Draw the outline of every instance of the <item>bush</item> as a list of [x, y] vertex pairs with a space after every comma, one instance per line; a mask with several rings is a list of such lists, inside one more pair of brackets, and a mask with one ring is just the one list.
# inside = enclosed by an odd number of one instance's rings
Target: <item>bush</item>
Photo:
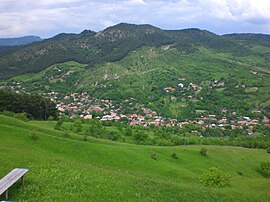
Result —
[[172, 153], [171, 157], [177, 159], [178, 159], [177, 155], [174, 151], [174, 153]]
[[158, 160], [158, 157], [156, 153], [153, 153], [153, 155], [152, 153], [150, 157], [155, 160]]
[[202, 147], [200, 151], [200, 154], [204, 156], [207, 156], [207, 149], [204, 147]]
[[269, 155], [270, 153], [270, 148], [269, 146], [266, 150]]
[[33, 128], [30, 135], [32, 140], [37, 140], [38, 138], [37, 133], [36, 135], [36, 130], [34, 129]]
[[62, 118], [59, 118], [56, 123], [56, 124], [54, 128], [56, 130], [61, 130], [62, 126], [64, 122]]
[[18, 113], [14, 115], [14, 118], [24, 121], [29, 121], [29, 120], [26, 113], [24, 112], [22, 113]]
[[270, 162], [261, 162], [257, 169], [258, 172], [262, 174], [265, 178], [270, 178]]
[[53, 116], [49, 116], [47, 120], [50, 121], [54, 121], [54, 117]]
[[69, 138], [71, 137], [69, 133], [70, 132], [65, 131], [64, 133], [64, 137]]
[[86, 134], [83, 135], [83, 140], [86, 141], [87, 141], [88, 137], [88, 135]]
[[212, 167], [199, 178], [201, 183], [202, 183], [206, 186], [214, 186], [221, 187], [230, 186], [231, 176], [228, 175], [224, 173], [219, 169], [215, 167]]

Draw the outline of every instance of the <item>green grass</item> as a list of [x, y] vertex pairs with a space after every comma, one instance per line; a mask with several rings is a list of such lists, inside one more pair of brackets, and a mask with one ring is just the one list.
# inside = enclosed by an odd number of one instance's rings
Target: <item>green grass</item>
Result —
[[66, 72], [69, 70], [75, 71], [79, 71], [86, 66], [86, 65], [78, 63], [73, 61], [69, 61], [69, 62], [62, 63], [53, 65], [47, 68], [46, 69], [35, 74], [25, 74], [13, 77], [9, 80], [13, 80], [21, 82], [30, 82], [39, 81], [45, 79], [45, 76], [48, 75], [55, 75], [55, 73], [51, 73], [56, 70], [58, 71], [56, 71], [59, 75], [59, 71], [57, 70], [61, 70], [65, 72]]
[[[229, 147], [207, 146], [208, 156], [204, 157], [199, 153], [201, 146], [164, 147], [142, 146], [101, 141], [89, 138], [87, 142], [82, 141], [82, 138], [72, 139], [64, 138], [62, 133], [52, 130], [54, 123], [46, 122], [33, 122], [27, 123], [0, 115], [0, 122], [0, 176], [3, 176], [15, 167], [24, 167], [29, 168], [29, 172], [26, 176], [26, 188], [22, 192], [19, 188], [19, 183], [12, 187], [10, 191], [10, 199], [18, 201], [118, 201], [268, 201], [269, 196], [270, 181], [256, 172], [256, 166], [262, 161], [270, 161], [270, 155], [263, 150]], [[199, 176], [213, 166], [221, 168], [226, 173], [232, 176], [231, 187], [219, 188], [212, 188], [206, 187], [199, 183]], [[30, 134], [33, 127], [37, 129], [38, 140], [32, 140]], [[177, 153], [178, 159], [170, 157], [173, 152]], [[151, 158], [152, 153], [157, 155], [157, 161]], [[237, 172], [242, 172], [243, 176], [238, 175]]]

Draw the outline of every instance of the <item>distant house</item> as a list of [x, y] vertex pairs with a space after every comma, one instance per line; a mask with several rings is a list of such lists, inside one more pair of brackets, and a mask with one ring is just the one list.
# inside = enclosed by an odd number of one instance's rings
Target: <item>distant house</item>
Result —
[[171, 92], [176, 90], [177, 89], [171, 87], [167, 87], [163, 89], [167, 92]]
[[98, 112], [103, 112], [105, 110], [103, 109], [102, 108], [98, 106], [94, 106], [92, 109], [93, 111]]
[[217, 122], [221, 124], [227, 123], [227, 119], [222, 119]]
[[139, 125], [139, 121], [135, 120], [132, 120], [129, 125], [132, 126], [134, 126]]
[[254, 119], [250, 121], [250, 124], [258, 124], [259, 122], [259, 120], [255, 119]]
[[85, 115], [83, 118], [86, 120], [92, 119], [92, 115]]

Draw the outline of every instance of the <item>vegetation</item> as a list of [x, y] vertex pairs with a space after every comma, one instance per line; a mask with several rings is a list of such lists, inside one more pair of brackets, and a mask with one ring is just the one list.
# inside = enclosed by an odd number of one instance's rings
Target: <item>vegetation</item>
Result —
[[207, 149], [204, 147], [202, 147], [200, 151], [200, 154], [204, 156], [208, 155], [207, 154]]
[[[98, 33], [86, 30], [79, 34], [60, 34], [52, 38], [21, 47], [0, 47], [0, 149], [0, 162], [5, 162], [5, 166], [0, 168], [1, 177], [15, 167], [26, 167], [31, 170], [27, 176], [27, 185], [25, 191], [19, 193], [16, 186], [11, 189], [11, 198], [17, 201], [69, 201], [105, 201], [109, 199], [113, 201], [268, 201], [270, 197], [269, 192], [269, 163], [270, 133], [269, 128], [270, 106], [269, 98], [270, 58], [270, 36], [252, 34], [219, 36], [204, 30], [190, 29], [175, 31], [164, 31], [149, 25], [140, 25], [120, 24]], [[119, 119], [103, 119], [103, 115], [117, 114]], [[145, 121], [138, 122], [139, 116]], [[129, 118], [134, 114], [136, 118]]]
[[[6, 116], [0, 115], [0, 162], [5, 162], [5, 166], [0, 166], [0, 176], [3, 176], [16, 167], [24, 167], [29, 168], [29, 172], [25, 177], [25, 189], [21, 192], [19, 183], [9, 190], [10, 199], [17, 201], [42, 201], [86, 201], [90, 199], [94, 201], [105, 201], [109, 199], [115, 201], [192, 201], [196, 200], [203, 201], [269, 201], [269, 180], [257, 173], [256, 166], [263, 161], [270, 161], [270, 156], [263, 150], [221, 146], [206, 146], [209, 152], [209, 158], [202, 158], [199, 153], [201, 146], [162, 147], [125, 144], [95, 139], [91, 137], [85, 142], [80, 135], [70, 132], [70, 137], [64, 137], [64, 132], [53, 129], [55, 122], [33, 121], [25, 122]], [[205, 186], [198, 180], [202, 173], [207, 172], [213, 167], [220, 168], [227, 175], [231, 175], [230, 186], [220, 188], [215, 186], [211, 187]], [[36, 142], [31, 140], [30, 134], [34, 127], [39, 138]], [[173, 152], [182, 157], [177, 160], [170, 156]], [[150, 158], [151, 154], [156, 154], [157, 160]], [[240, 171], [246, 175], [240, 176], [235, 172]], [[2, 195], [0, 199], [4, 199]]]
[[57, 116], [57, 112], [55, 104], [49, 99], [43, 97], [39, 95], [35, 94], [16, 93], [11, 91], [1, 90], [0, 91], [0, 111], [9, 111], [14, 113], [18, 113], [14, 116], [17, 118], [26, 121], [29, 119], [27, 118], [41, 119], [46, 120], [51, 116], [56, 118]]
[[224, 173], [219, 169], [215, 167], [213, 167], [208, 170], [210, 171], [205, 172], [200, 178], [201, 183], [202, 183], [206, 186], [216, 186], [221, 187], [230, 186], [230, 176]]
[[262, 174], [265, 178], [270, 178], [270, 162], [261, 162], [257, 169], [258, 172]]

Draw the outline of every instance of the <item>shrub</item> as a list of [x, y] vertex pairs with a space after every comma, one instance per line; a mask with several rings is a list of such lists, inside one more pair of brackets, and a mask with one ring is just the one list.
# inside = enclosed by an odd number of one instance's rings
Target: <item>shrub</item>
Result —
[[174, 153], [176, 152], [172, 153], [171, 157], [177, 159], [178, 159], [178, 157], [176, 153]]
[[270, 153], [270, 148], [269, 146], [266, 150], [269, 155]]
[[77, 119], [74, 121], [73, 127], [75, 132], [78, 133], [82, 131], [82, 124], [81, 120]]
[[37, 140], [38, 138], [37, 133], [36, 135], [36, 130], [34, 129], [33, 128], [30, 134], [32, 140]]
[[19, 119], [23, 121], [29, 121], [29, 120], [26, 113], [24, 112], [22, 113], [18, 113], [14, 115], [14, 118]]
[[88, 137], [88, 135], [86, 134], [83, 135], [83, 140], [86, 141], [87, 141]]
[[199, 178], [201, 183], [202, 183], [206, 186], [214, 186], [221, 187], [230, 186], [230, 184], [231, 176], [228, 175], [224, 173], [219, 169], [215, 167], [212, 167]]
[[49, 116], [47, 120], [49, 121], [53, 121], [54, 119], [54, 117], [53, 116]]
[[153, 155], [152, 153], [150, 157], [155, 160], [158, 160], [158, 157], [156, 153], [153, 153]]
[[202, 147], [200, 151], [200, 154], [204, 156], [207, 156], [207, 149], [204, 147]]
[[243, 173], [241, 171], [237, 171], [236, 173], [241, 176], [243, 176]]
[[258, 172], [262, 174], [265, 178], [270, 178], [270, 162], [261, 162], [257, 169]]
[[64, 137], [69, 138], [70, 136], [69, 132], [65, 131], [64, 133]]
[[57, 121], [57, 122], [54, 128], [56, 130], [61, 130], [62, 126], [64, 122], [62, 118], [59, 118]]

